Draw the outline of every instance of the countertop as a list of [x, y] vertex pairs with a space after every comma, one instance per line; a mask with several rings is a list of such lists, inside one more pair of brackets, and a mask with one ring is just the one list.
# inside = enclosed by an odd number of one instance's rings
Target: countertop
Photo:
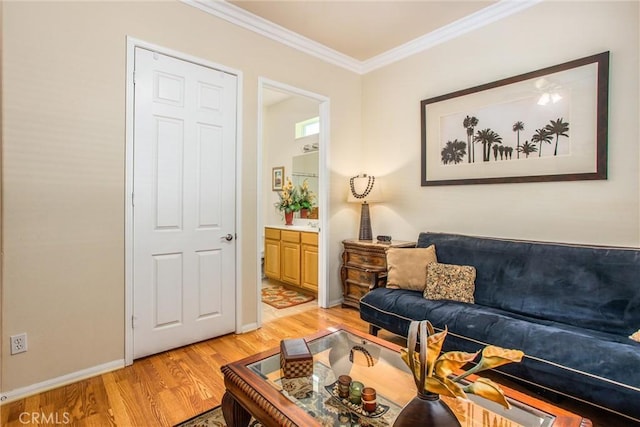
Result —
[[317, 233], [318, 231], [318, 227], [313, 227], [309, 225], [289, 225], [279, 224], [277, 225], [266, 225], [265, 228], [273, 228], [278, 229], [295, 231], [312, 232]]

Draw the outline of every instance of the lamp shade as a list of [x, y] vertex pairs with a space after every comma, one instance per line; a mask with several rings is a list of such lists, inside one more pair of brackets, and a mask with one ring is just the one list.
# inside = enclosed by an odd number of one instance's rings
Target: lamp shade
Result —
[[383, 202], [383, 196], [379, 179], [373, 176], [363, 174], [350, 178], [349, 185], [350, 186], [347, 201], [354, 203], [362, 203], [366, 202], [368, 203]]

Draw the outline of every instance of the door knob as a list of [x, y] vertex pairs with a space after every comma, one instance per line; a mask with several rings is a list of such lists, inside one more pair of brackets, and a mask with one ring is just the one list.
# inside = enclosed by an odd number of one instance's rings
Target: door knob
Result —
[[230, 241], [233, 240], [233, 235], [231, 234], [226, 234], [228, 235], [224, 236], [224, 238], [226, 241]]

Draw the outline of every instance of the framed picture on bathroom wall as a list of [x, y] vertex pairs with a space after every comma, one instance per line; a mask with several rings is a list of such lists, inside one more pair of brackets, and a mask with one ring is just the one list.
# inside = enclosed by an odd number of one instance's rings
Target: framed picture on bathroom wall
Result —
[[285, 170], [284, 166], [279, 166], [281, 167], [273, 167], [272, 170], [272, 190], [275, 191], [281, 191], [283, 190], [284, 182], [284, 170]]
[[607, 179], [607, 152], [609, 51], [595, 55], [424, 100], [420, 103], [421, 125], [421, 186]]

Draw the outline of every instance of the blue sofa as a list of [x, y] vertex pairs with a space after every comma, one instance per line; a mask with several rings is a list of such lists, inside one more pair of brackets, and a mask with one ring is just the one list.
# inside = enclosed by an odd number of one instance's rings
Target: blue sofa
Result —
[[449, 331], [444, 350], [476, 351], [488, 344], [523, 350], [526, 355], [522, 362], [498, 368], [500, 372], [559, 394], [581, 400], [640, 422], [640, 344], [627, 337], [640, 328], [640, 249], [598, 247], [510, 240], [437, 233], [420, 233], [416, 247], [427, 247], [435, 243], [438, 263], [475, 266], [477, 272], [473, 304], [444, 300], [428, 300], [418, 291], [376, 287], [360, 300], [360, 317], [371, 325], [370, 330], [375, 336], [380, 328], [406, 337], [410, 320], [428, 319], [438, 330], [447, 326]]

